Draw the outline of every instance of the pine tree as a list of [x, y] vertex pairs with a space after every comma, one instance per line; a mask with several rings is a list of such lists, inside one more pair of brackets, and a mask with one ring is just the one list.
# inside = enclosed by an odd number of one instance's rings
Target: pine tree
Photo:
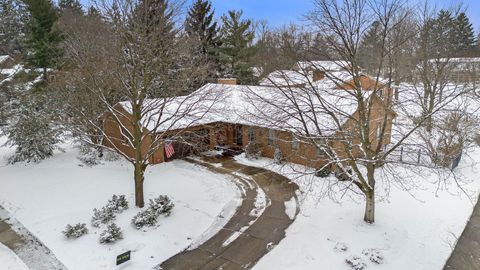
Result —
[[26, 25], [25, 21], [28, 21], [28, 13], [24, 4], [23, 1], [17, 0], [5, 0], [0, 2], [0, 54], [7, 54], [12, 55], [18, 54], [22, 52], [25, 37]]
[[455, 34], [455, 49], [457, 53], [463, 54], [473, 50], [475, 46], [475, 38], [473, 29], [472, 25], [469, 20], [469, 19], [464, 12], [463, 12], [458, 15], [456, 19], [454, 28]]
[[255, 48], [252, 43], [254, 38], [254, 33], [251, 29], [252, 21], [248, 19], [244, 21], [241, 17], [243, 13], [242, 11], [229, 11], [228, 14], [221, 17], [222, 23], [221, 31], [220, 32], [222, 37], [221, 40], [222, 44], [220, 50], [220, 60], [222, 64], [223, 76], [232, 76], [236, 78], [240, 84], [251, 84], [255, 83], [255, 78], [252, 73], [252, 59], [255, 54]]
[[359, 49], [360, 60], [361, 66], [365, 68], [366, 70], [370, 72], [378, 70], [380, 62], [381, 54], [381, 50], [383, 47], [381, 43], [381, 33], [380, 35], [381, 27], [379, 21], [374, 21], [362, 39]]
[[71, 10], [69, 11], [75, 12], [81, 14], [83, 14], [82, 6], [78, 0], [59, 0], [58, 5], [60, 11]]
[[217, 24], [214, 20], [214, 12], [211, 8], [211, 3], [207, 0], [196, 0], [189, 11], [185, 23], [185, 31], [190, 42], [193, 42], [193, 49], [195, 53], [192, 55], [197, 55], [194, 61], [201, 62], [210, 66], [208, 73], [204, 78], [194, 78], [191, 88], [196, 90], [199, 87], [209, 81], [213, 81], [217, 75], [219, 63], [218, 57], [220, 42], [220, 36], [219, 36]]
[[26, 4], [31, 16], [30, 22], [28, 23], [27, 46], [29, 50], [27, 54], [27, 60], [31, 66], [42, 68], [44, 79], [47, 79], [47, 68], [51, 68], [57, 65], [62, 54], [59, 45], [62, 39], [61, 34], [58, 30], [55, 29], [54, 25], [58, 18], [57, 12], [51, 0], [25, 0]]
[[455, 53], [456, 44], [455, 46], [455, 21], [450, 11], [441, 9], [437, 17], [433, 22], [432, 41], [433, 48], [436, 56], [447, 57], [453, 56], [451, 55]]
[[14, 146], [16, 147], [14, 155], [8, 159], [10, 163], [15, 163], [20, 161], [37, 162], [52, 156], [55, 148], [55, 144], [59, 142], [58, 137], [59, 133], [57, 129], [53, 128], [51, 124], [50, 114], [43, 110], [41, 105], [35, 102], [22, 102], [22, 108], [17, 112], [18, 118], [3, 131], [7, 136], [7, 140], [6, 145]]
[[201, 53], [205, 55], [214, 55], [219, 45], [220, 41], [218, 33], [217, 23], [213, 19], [214, 15], [214, 11], [211, 10], [211, 3], [207, 0], [208, 1], [201, 0], [197, 0], [188, 12], [185, 24], [185, 29], [188, 36], [192, 38], [196, 39], [200, 42], [201, 46]]

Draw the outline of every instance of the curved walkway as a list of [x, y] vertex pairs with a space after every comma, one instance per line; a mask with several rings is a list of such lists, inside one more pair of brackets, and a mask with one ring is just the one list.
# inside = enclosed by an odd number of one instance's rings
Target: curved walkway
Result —
[[[247, 184], [249, 188], [244, 191], [242, 204], [237, 209], [234, 215], [220, 231], [208, 240], [194, 249], [184, 251], [168, 259], [156, 268], [167, 270], [227, 270], [250, 269], [266, 254], [278, 244], [285, 236], [285, 231], [294, 220], [299, 211], [296, 193], [298, 186], [285, 177], [264, 169], [241, 164], [229, 159], [204, 158], [209, 162], [194, 160], [189, 161], [205, 166], [216, 172], [228, 174]], [[252, 211], [256, 210], [255, 204], [258, 188], [262, 189], [265, 194], [267, 203], [265, 208], [259, 216], [252, 215]], [[294, 200], [296, 207], [294, 217], [287, 216], [285, 203]]]
[[480, 197], [467, 224], [462, 234], [458, 240], [454, 249], [443, 270], [480, 270]]

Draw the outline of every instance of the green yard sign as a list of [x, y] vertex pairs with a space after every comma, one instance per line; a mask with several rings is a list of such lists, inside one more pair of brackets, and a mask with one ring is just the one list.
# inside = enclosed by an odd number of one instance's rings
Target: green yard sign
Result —
[[116, 257], [116, 264], [117, 266], [130, 260], [131, 258], [131, 251], [127, 251], [127, 252], [121, 254]]

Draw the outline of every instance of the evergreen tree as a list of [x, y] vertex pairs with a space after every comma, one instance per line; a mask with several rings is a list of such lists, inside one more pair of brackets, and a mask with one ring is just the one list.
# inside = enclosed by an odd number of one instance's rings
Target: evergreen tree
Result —
[[83, 14], [82, 6], [78, 0], [59, 0], [58, 5], [59, 8], [61, 12], [66, 11], [64, 10], [69, 10], [76, 13]]
[[196, 89], [209, 81], [213, 81], [217, 75], [218, 65], [219, 67], [218, 58], [218, 51], [220, 44], [220, 39], [217, 24], [214, 20], [214, 12], [211, 8], [211, 3], [207, 0], [196, 0], [189, 11], [185, 23], [185, 31], [190, 42], [192, 42], [194, 46], [193, 47], [196, 57], [195, 61], [204, 63], [210, 65], [208, 72], [204, 78], [195, 78], [192, 84], [191, 88]]
[[244, 20], [241, 18], [243, 11], [229, 11], [228, 14], [221, 17], [222, 23], [221, 31], [220, 32], [222, 37], [221, 40], [222, 44], [220, 48], [220, 60], [222, 64], [222, 71], [224, 76], [232, 76], [236, 78], [240, 84], [253, 84], [256, 80], [252, 73], [252, 59], [255, 54], [255, 48], [252, 43], [254, 38], [254, 32], [251, 30], [252, 20]]
[[433, 28], [433, 35], [432, 44], [434, 47], [434, 51], [438, 56], [447, 57], [451, 56], [454, 54], [456, 46], [455, 43], [455, 21], [450, 11], [441, 9], [437, 17], [434, 21]]
[[24, 4], [23, 1], [17, 0], [4, 0], [0, 2], [0, 54], [6, 54], [13, 55], [21, 53], [25, 37], [26, 25], [25, 21], [28, 21], [28, 13]]
[[96, 17], [100, 16], [99, 12], [98, 11], [94, 6], [91, 6], [88, 8], [87, 15], [92, 17]]
[[27, 60], [32, 66], [42, 68], [44, 79], [47, 79], [47, 68], [51, 68], [56, 66], [62, 54], [59, 45], [62, 39], [59, 31], [55, 29], [54, 25], [58, 18], [57, 12], [51, 0], [25, 0], [26, 4], [31, 16], [31, 20], [28, 24], [27, 39], [27, 46], [29, 50], [27, 54]]
[[456, 51], [461, 54], [468, 52], [473, 50], [475, 46], [475, 38], [473, 29], [472, 25], [469, 20], [464, 11], [457, 16], [454, 29], [455, 31], [455, 37]]
[[[147, 34], [153, 37], [159, 35], [165, 37], [165, 41], [174, 42], [177, 33], [173, 19], [173, 10], [168, 0], [140, 0], [139, 4], [136, 8], [136, 16], [138, 16], [142, 26]], [[171, 44], [162, 44], [160, 49], [164, 49]]]
[[37, 162], [52, 156], [55, 148], [55, 144], [59, 142], [58, 137], [59, 134], [58, 129], [53, 128], [51, 124], [50, 114], [41, 109], [43, 105], [33, 102], [22, 102], [22, 106], [17, 113], [18, 117], [15, 121], [4, 130], [4, 132], [7, 136], [7, 140], [6, 145], [14, 146], [16, 147], [14, 155], [9, 158], [9, 163], [15, 163], [20, 161]]
[[381, 51], [383, 47], [381, 43], [382, 42], [381, 33], [381, 27], [379, 22], [375, 20], [372, 24], [369, 29], [365, 34], [359, 47], [360, 62], [362, 67], [363, 67], [370, 72], [378, 70], [381, 58]]
[[213, 19], [214, 15], [214, 11], [211, 10], [211, 3], [207, 0], [208, 1], [201, 0], [197, 0], [188, 12], [185, 24], [185, 29], [188, 36], [192, 38], [196, 39], [200, 42], [201, 46], [201, 50], [202, 54], [207, 54], [211, 55], [215, 54], [220, 42], [220, 39], [218, 33], [217, 23]]

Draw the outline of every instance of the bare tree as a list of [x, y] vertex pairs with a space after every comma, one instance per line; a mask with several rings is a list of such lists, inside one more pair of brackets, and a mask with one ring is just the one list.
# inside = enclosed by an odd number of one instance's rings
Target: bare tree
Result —
[[[372, 224], [375, 219], [375, 195], [378, 169], [392, 161], [389, 157], [421, 129], [426, 121], [459, 96], [464, 91], [448, 91], [435, 103], [427, 114], [422, 114], [422, 108], [418, 103], [414, 96], [419, 88], [395, 85], [395, 59], [405, 43], [411, 42], [412, 36], [398, 33], [410, 21], [412, 10], [401, 0], [314, 0], [314, 10], [307, 15], [309, 22], [318, 32], [322, 33], [335, 58], [330, 59], [338, 71], [330, 72], [331, 67], [322, 66], [325, 62], [310, 62], [325, 78], [319, 80], [307, 70], [299, 70], [298, 74], [304, 76], [304, 84], [291, 87], [284, 83], [272, 80], [271, 84], [277, 87], [273, 93], [250, 92], [253, 110], [250, 119], [271, 128], [291, 132], [296, 139], [315, 146], [322, 155], [324, 162], [319, 170], [331, 167], [336, 171], [337, 179], [347, 187], [363, 195], [366, 201], [364, 221]], [[376, 68], [367, 75], [359, 67], [359, 46], [365, 33], [374, 20], [379, 23], [379, 56]], [[394, 94], [399, 88], [403, 89], [403, 101], [394, 103]], [[399, 118], [393, 123], [395, 117]]]
[[[204, 74], [204, 67], [192, 62], [188, 43], [181, 36], [175, 22], [181, 12], [181, 5], [176, 2], [156, 0], [100, 0], [97, 5], [100, 15], [92, 19], [85, 17], [84, 25], [75, 31], [70, 31], [64, 43], [68, 66], [57, 77], [58, 88], [67, 113], [65, 118], [67, 125], [78, 138], [91, 145], [100, 148], [111, 148], [134, 166], [135, 198], [136, 207], [144, 207], [143, 187], [145, 170], [153, 161], [155, 152], [162, 151], [165, 140], [180, 136], [181, 130], [194, 124], [201, 119], [218, 97], [203, 91], [181, 97], [187, 90], [191, 79], [198, 74]], [[107, 127], [113, 127], [120, 133], [120, 137], [112, 136]], [[170, 27], [171, 36], [164, 34], [166, 27]]]

